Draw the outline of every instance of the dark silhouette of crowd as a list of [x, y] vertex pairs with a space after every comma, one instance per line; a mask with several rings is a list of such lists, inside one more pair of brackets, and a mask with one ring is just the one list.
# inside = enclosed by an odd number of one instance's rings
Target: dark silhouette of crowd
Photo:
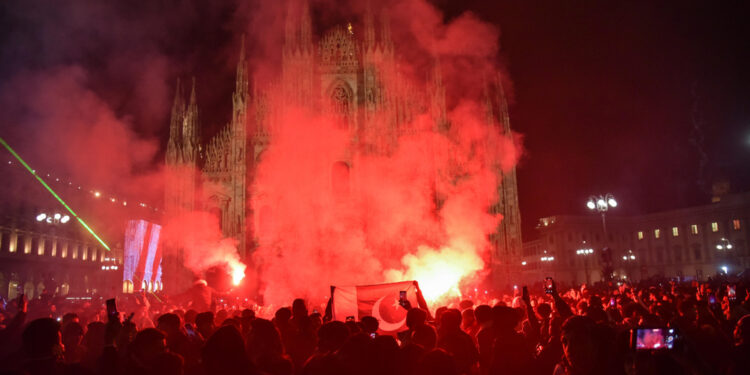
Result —
[[[378, 330], [379, 320], [369, 316], [345, 321], [329, 320], [299, 298], [264, 318], [253, 308], [224, 308], [215, 302], [196, 304], [201, 310], [168, 301], [167, 296], [129, 295], [118, 296], [119, 312], [108, 311], [103, 300], [71, 301], [47, 295], [28, 301], [22, 296], [5, 303], [0, 311], [0, 374], [89, 374], [180, 375], [263, 374], [276, 375], [401, 374], [405, 375], [514, 374], [580, 375], [599, 374], [750, 374], [750, 297], [745, 280], [714, 279], [704, 283], [649, 282], [636, 285], [612, 283], [558, 291], [555, 285], [545, 292], [542, 286], [515, 288], [514, 293], [495, 300], [460, 299], [431, 311], [408, 307], [405, 330], [391, 335]], [[677, 334], [670, 348], [638, 350], [633, 343], [633, 331], [638, 328], [671, 330]]]

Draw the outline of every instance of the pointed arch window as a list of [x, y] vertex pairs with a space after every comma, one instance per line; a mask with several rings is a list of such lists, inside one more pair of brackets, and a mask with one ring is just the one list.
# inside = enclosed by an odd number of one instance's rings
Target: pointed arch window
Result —
[[336, 114], [343, 117], [348, 117], [350, 112], [351, 102], [351, 91], [345, 86], [340, 84], [334, 87], [331, 93], [331, 103], [333, 111]]

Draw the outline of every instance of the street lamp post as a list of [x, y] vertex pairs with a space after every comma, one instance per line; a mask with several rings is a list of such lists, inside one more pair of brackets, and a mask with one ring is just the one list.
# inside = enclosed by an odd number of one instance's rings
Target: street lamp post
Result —
[[586, 280], [586, 284], [590, 286], [590, 276], [588, 264], [588, 257], [594, 253], [594, 249], [586, 246], [585, 240], [581, 248], [575, 251], [577, 255], [582, 257], [584, 265]]
[[590, 196], [588, 201], [586, 205], [589, 210], [593, 211], [595, 210], [601, 214], [602, 220], [603, 229], [605, 234], [605, 242], [606, 240], [607, 229], [606, 226], [606, 213], [610, 207], [615, 208], [618, 204], [614, 197], [611, 193], [606, 193], [608, 194], [596, 196], [594, 195]]
[[627, 275], [628, 278], [632, 279], [632, 266], [636, 260], [636, 257], [632, 250], [627, 250], [627, 253], [622, 256], [623, 262], [624, 264], [625, 262], [625, 267]]
[[606, 223], [606, 214], [610, 207], [613, 208], [617, 207], [618, 203], [610, 192], [604, 195], [594, 195], [590, 196], [586, 204], [587, 208], [592, 211], [595, 210], [601, 214], [605, 246], [602, 247], [602, 253], [603, 275], [605, 279], [610, 280], [612, 277], [613, 271], [611, 250], [607, 251], [608, 245], [608, 235]]
[[[722, 237], [715, 246], [716, 250], [723, 256], [719, 257], [724, 260], [729, 264], [734, 265], [734, 252], [732, 251], [734, 247], [732, 243], [727, 239]], [[727, 264], [720, 266], [724, 274], [728, 274], [729, 268]]]
[[[554, 279], [556, 276], [555, 272], [553, 265], [551, 263], [555, 261], [555, 257], [550, 255], [546, 255], [544, 256], [540, 257], [540, 261], [542, 262], [542, 269], [545, 270], [551, 270], [553, 275], [552, 276]], [[545, 254], [546, 254], [546, 250], [545, 249]], [[546, 264], [547, 266], [544, 265]]]

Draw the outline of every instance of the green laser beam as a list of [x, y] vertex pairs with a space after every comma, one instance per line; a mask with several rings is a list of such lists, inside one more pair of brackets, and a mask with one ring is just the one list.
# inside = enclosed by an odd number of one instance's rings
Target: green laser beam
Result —
[[0, 142], [22, 165], [51, 193], [72, 216], [76, 218], [79, 223], [108, 251], [110, 251], [110, 247], [83, 221], [62, 199], [32, 168], [19, 156], [1, 136], [0, 138]]

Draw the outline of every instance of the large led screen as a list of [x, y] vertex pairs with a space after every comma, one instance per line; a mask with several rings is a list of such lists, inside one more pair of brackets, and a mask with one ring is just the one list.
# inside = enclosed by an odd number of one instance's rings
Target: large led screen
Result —
[[127, 224], [125, 235], [124, 247], [123, 288], [125, 292], [145, 290], [150, 292], [162, 289], [162, 250], [159, 241], [161, 226], [144, 220], [130, 220]]

